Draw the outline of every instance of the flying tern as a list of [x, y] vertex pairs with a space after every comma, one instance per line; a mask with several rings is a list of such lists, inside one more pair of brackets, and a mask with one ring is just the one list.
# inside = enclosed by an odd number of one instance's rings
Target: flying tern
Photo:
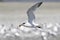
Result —
[[27, 13], [28, 19], [29, 20], [25, 23], [21, 23], [23, 24], [19, 25], [19, 27], [23, 25], [26, 26], [27, 26], [30, 27], [28, 26], [33, 27], [39, 27], [40, 29], [39, 24], [36, 24], [35, 22], [35, 18], [34, 11], [41, 6], [42, 2], [38, 2], [40, 3], [37, 3], [28, 9]]

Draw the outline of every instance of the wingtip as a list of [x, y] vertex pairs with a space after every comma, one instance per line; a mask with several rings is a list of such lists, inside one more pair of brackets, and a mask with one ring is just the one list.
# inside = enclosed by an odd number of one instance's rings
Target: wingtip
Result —
[[43, 2], [39, 2], [38, 5], [39, 8], [40, 6]]

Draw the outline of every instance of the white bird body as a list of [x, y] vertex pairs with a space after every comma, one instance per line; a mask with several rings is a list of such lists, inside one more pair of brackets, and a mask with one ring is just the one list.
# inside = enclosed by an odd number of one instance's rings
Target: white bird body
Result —
[[38, 2], [40, 3], [37, 3], [30, 8], [28, 9], [27, 14], [28, 18], [27, 22], [24, 23], [26, 24], [22, 24], [29, 27], [31, 26], [32, 27], [40, 26], [36, 23], [35, 22], [35, 18], [34, 11], [41, 6], [42, 2]]
[[28, 26], [33, 26], [28, 22], [27, 22], [23, 25]]

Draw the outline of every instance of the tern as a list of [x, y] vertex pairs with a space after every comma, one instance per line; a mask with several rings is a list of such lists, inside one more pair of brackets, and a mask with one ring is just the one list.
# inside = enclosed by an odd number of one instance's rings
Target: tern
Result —
[[36, 24], [35, 22], [35, 18], [34, 11], [41, 6], [42, 2], [38, 2], [40, 3], [37, 3], [30, 8], [29, 8], [27, 12], [28, 20], [27, 22], [23, 23], [20, 25], [18, 26], [21, 27], [22, 25], [28, 27], [30, 26], [31, 27], [39, 27], [40, 29], [39, 24]]

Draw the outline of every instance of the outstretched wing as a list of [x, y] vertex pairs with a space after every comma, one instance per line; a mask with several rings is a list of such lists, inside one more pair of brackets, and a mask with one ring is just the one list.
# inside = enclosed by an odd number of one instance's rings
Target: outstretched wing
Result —
[[33, 20], [34, 22], [35, 18], [35, 15], [32, 13], [37, 9], [35, 8], [41, 7], [39, 6], [43, 3], [42, 2], [38, 2], [40, 3], [37, 3], [30, 8], [29, 8], [27, 12], [28, 20], [28, 21], [31, 25]]

